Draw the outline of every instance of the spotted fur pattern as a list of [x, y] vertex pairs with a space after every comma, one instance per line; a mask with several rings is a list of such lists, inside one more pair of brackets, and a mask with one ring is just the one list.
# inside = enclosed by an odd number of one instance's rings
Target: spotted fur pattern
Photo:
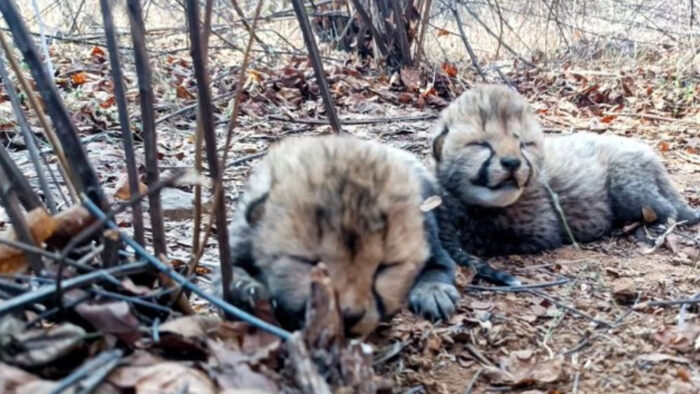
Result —
[[249, 295], [270, 296], [282, 323], [294, 329], [301, 324], [309, 291], [311, 268], [320, 261], [325, 264], [339, 296], [339, 304], [349, 333], [363, 335], [373, 330], [379, 322], [393, 315], [407, 302], [418, 313], [434, 319], [447, 318], [454, 310], [458, 294], [454, 286], [454, 262], [440, 245], [434, 213], [423, 213], [420, 207], [425, 198], [439, 193], [437, 183], [430, 172], [412, 154], [384, 145], [347, 136], [289, 138], [276, 145], [253, 171], [245, 193], [241, 198], [230, 228], [233, 265], [244, 272], [234, 284], [234, 292], [239, 300]]
[[[661, 223], [670, 218], [696, 224], [700, 220], [700, 211], [690, 208], [673, 186], [661, 161], [650, 147], [636, 140], [617, 136], [588, 133], [545, 137], [525, 99], [514, 91], [502, 86], [481, 86], [468, 91], [442, 112], [434, 145], [434, 155], [437, 162], [437, 176], [445, 192], [440, 224], [444, 230], [443, 243], [448, 250], [455, 249], [454, 242], [468, 252], [483, 256], [529, 253], [555, 248], [570, 242], [545, 184], [555, 192], [575, 239], [582, 242], [594, 240], [623, 224], [643, 220], [643, 207], [653, 209]], [[511, 157], [520, 164], [516, 167], [504, 165], [503, 157]]]

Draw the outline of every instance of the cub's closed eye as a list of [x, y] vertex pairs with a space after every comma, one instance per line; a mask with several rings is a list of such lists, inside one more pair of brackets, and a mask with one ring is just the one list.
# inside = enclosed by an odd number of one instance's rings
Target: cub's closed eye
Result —
[[465, 145], [465, 146], [469, 147], [470, 146], [476, 146], [485, 147], [491, 149], [491, 145], [487, 142], [472, 142]]
[[321, 261], [318, 259], [301, 256], [291, 255], [286, 256], [288, 257], [299, 262], [311, 265], [316, 265]]
[[388, 269], [401, 265], [401, 262], [391, 262], [387, 263], [381, 263], [377, 269], [376, 274], [379, 274]]
[[521, 143], [522, 146], [529, 147], [534, 146], [537, 144], [534, 142], [525, 142]]

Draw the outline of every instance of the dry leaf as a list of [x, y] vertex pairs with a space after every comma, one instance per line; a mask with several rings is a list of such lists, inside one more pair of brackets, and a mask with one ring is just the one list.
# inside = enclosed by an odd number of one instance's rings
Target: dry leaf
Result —
[[412, 94], [407, 92], [402, 92], [398, 97], [398, 102], [404, 104], [411, 103], [413, 100], [413, 96]]
[[513, 351], [510, 356], [500, 360], [500, 368], [492, 367], [486, 367], [484, 375], [490, 380], [491, 384], [515, 386], [534, 385], [554, 383], [562, 378], [563, 358], [559, 357], [552, 360], [540, 361], [532, 350]]
[[70, 75], [70, 79], [73, 84], [76, 85], [80, 85], [84, 84], [87, 80], [85, 72], [80, 72], [74, 73]]
[[199, 337], [206, 338], [210, 333], [218, 331], [218, 327], [222, 320], [218, 315], [211, 314], [213, 315], [196, 315], [186, 316], [170, 320], [159, 327], [159, 331], [162, 333], [178, 334], [184, 337]]
[[163, 362], [148, 366], [127, 366], [118, 368], [111, 373], [108, 378], [109, 382], [124, 390], [134, 390], [136, 394], [165, 393], [172, 393], [179, 392], [185, 386], [188, 393], [206, 394], [210, 393], [213, 394], [217, 392], [214, 384], [203, 372], [176, 362]]
[[115, 98], [114, 96], [110, 96], [107, 100], [100, 102], [99, 106], [104, 109], [110, 108], [110, 107], [114, 106], [115, 102]]
[[185, 99], [195, 99], [195, 96], [191, 93], [189, 91], [185, 86], [181, 85], [177, 85], [176, 88], [176, 95], [178, 98]]
[[18, 368], [6, 364], [0, 363], [0, 393], [29, 394], [51, 392], [57, 384], [54, 382], [43, 380], [36, 376], [28, 373]]
[[[129, 185], [128, 178], [123, 177], [120, 185], [114, 195], [114, 198], [118, 200], [126, 201], [130, 200], [131, 196], [131, 191]], [[148, 191], [148, 187], [143, 182], [139, 181], [138, 186], [139, 189], [138, 194], [146, 194]]]
[[420, 72], [418, 68], [412, 67], [403, 67], [400, 71], [401, 80], [408, 90], [413, 91], [418, 90], [420, 83]]
[[442, 63], [441, 69], [450, 77], [456, 77], [458, 73], [457, 67], [453, 64], [449, 62], [446, 61]]
[[47, 329], [34, 329], [10, 334], [4, 333], [1, 342], [4, 346], [0, 346], [0, 358], [8, 363], [24, 367], [36, 367], [48, 364], [74, 351], [83, 344], [86, 333], [81, 327], [68, 323], [64, 323]]
[[658, 147], [661, 152], [668, 152], [669, 150], [669, 146], [668, 142], [664, 141], [660, 141], [662, 142], [659, 142]]
[[105, 56], [105, 53], [103, 49], [97, 46], [94, 46], [91, 51], [91, 54], [92, 56], [103, 57]]
[[124, 301], [113, 301], [115, 302], [99, 303], [96, 302], [92, 303], [84, 302], [75, 307], [75, 311], [102, 333], [115, 335], [128, 344], [133, 344], [141, 337], [138, 320], [132, 313], [129, 304]]
[[687, 323], [681, 326], [676, 326], [668, 327], [654, 334], [653, 339], [662, 344], [681, 353], [689, 353], [696, 352], [700, 349], [696, 347], [696, 343], [700, 344], [700, 325], [691, 323]]
[[[26, 221], [37, 244], [41, 245], [49, 238], [53, 235], [59, 225], [58, 221], [47, 213], [44, 208], [38, 207], [28, 213], [26, 217]], [[24, 253], [18, 249], [16, 249], [4, 244], [0, 244], [0, 274], [14, 274], [19, 273], [25, 270], [27, 266], [27, 262]], [[12, 241], [17, 241], [17, 236], [12, 228], [0, 234], [0, 238]]]
[[611, 123], [617, 116], [613, 115], [608, 115], [601, 118], [600, 121], [605, 124]]
[[442, 29], [438, 29], [436, 34], [438, 38], [441, 37], [450, 35], [450, 32], [448, 30]]

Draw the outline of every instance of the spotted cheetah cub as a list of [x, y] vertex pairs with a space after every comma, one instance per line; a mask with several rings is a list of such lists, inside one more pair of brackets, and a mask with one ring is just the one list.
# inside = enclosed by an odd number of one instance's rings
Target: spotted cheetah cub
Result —
[[338, 294], [340, 307], [348, 334], [364, 335], [372, 331], [380, 321], [387, 319], [408, 303], [415, 312], [433, 319], [445, 319], [453, 312], [459, 295], [454, 285], [454, 262], [440, 245], [436, 219], [423, 203], [426, 198], [439, 194], [437, 183], [432, 174], [410, 153], [378, 143], [347, 136], [289, 138], [275, 145], [253, 172], [233, 218], [230, 231], [233, 265], [237, 269], [233, 292], [237, 301], [268, 296], [282, 325], [297, 329], [303, 322], [305, 306], [310, 292], [310, 274], [313, 266], [323, 261]]
[[[504, 86], [478, 86], [462, 95], [441, 113], [433, 148], [438, 180], [444, 190], [443, 206], [438, 215], [443, 245], [458, 263], [469, 258], [465, 251], [481, 256], [529, 253], [558, 247], [570, 241], [546, 185], [558, 196], [560, 205], [575, 240], [585, 242], [599, 238], [621, 224], [643, 220], [643, 209], [652, 209], [661, 224], [670, 218], [692, 224], [700, 221], [700, 211], [691, 209], [674, 188], [661, 161], [650, 147], [634, 139], [588, 133], [545, 137], [527, 101], [520, 95]], [[511, 276], [500, 281], [516, 283]]]

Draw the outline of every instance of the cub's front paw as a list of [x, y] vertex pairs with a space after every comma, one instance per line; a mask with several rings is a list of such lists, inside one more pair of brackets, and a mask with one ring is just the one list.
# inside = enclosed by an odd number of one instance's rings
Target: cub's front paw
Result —
[[434, 321], [439, 320], [447, 320], [455, 311], [457, 302], [460, 298], [460, 294], [454, 285], [440, 282], [423, 282], [415, 285], [410, 294], [409, 299], [410, 308], [415, 313], [423, 317]]

